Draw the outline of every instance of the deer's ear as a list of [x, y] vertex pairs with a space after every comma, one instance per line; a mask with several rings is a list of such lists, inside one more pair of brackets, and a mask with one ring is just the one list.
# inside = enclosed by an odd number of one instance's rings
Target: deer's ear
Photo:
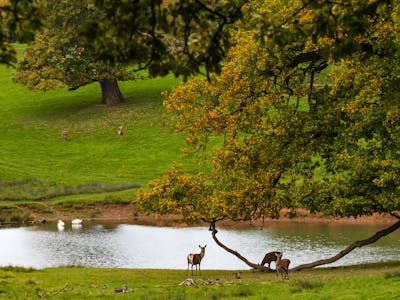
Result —
[[206, 245], [205, 245], [204, 248], [208, 246]]
[[201, 245], [198, 246], [201, 248]]

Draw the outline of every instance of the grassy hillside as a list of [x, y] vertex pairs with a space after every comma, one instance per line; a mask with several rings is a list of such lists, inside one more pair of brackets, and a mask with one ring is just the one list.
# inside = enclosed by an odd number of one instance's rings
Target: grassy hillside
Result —
[[[21, 85], [13, 83], [11, 79], [12, 69], [0, 65], [0, 142], [0, 205], [10, 205], [16, 201], [49, 200], [56, 201], [59, 196], [75, 195], [72, 199], [85, 199], [76, 195], [93, 194], [102, 194], [89, 198], [101, 200], [113, 193], [122, 201], [128, 201], [132, 199], [135, 187], [145, 185], [148, 181], [160, 175], [175, 161], [184, 161], [180, 152], [183, 142], [182, 138], [163, 125], [162, 115], [163, 110], [160, 92], [164, 89], [170, 89], [179, 82], [175, 77], [169, 77], [130, 82], [121, 82], [120, 86], [127, 102], [119, 106], [109, 107], [101, 105], [101, 93], [99, 84], [92, 84], [74, 91], [64, 89], [46, 92], [33, 92]], [[116, 133], [119, 125], [124, 126], [124, 135], [121, 140]], [[65, 128], [68, 132], [67, 140], [63, 141], [59, 136]]]
[[[248, 271], [241, 272], [239, 280], [232, 271], [212, 270], [203, 270], [201, 276], [197, 274], [191, 276], [184, 270], [101, 269], [76, 267], [64, 267], [39, 270], [16, 268], [0, 268], [0, 299], [39, 299], [43, 298], [60, 299], [140, 299], [144, 300], [193, 299], [306, 299], [312, 300], [317, 299], [400, 299], [400, 281], [399, 262], [335, 268], [314, 269], [291, 274], [291, 279], [283, 281], [273, 273], [264, 273]], [[192, 278], [197, 285], [188, 286], [180, 284], [188, 278]], [[126, 293], [116, 293], [116, 289], [121, 288], [124, 284], [128, 285]]]

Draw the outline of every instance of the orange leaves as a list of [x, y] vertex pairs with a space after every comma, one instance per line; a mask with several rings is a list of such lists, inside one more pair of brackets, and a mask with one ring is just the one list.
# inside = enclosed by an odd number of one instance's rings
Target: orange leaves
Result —
[[192, 175], [178, 168], [169, 170], [162, 176], [149, 184], [150, 190], [140, 189], [137, 193], [137, 200], [142, 209], [148, 213], [157, 212], [163, 214], [174, 214], [181, 215], [183, 219], [189, 222], [199, 221], [200, 218], [205, 218], [210, 215], [210, 208], [206, 185], [200, 175]]
[[[398, 86], [400, 69], [395, 62], [399, 59], [398, 19], [381, 18], [390, 11], [383, 6], [379, 8], [379, 16], [371, 18], [360, 13], [368, 3], [358, 2], [351, 6], [341, 2], [337, 4], [294, 1], [289, 4], [276, 1], [263, 3], [258, 7], [247, 6], [248, 14], [256, 18], [255, 23], [241, 24], [235, 34], [235, 40], [220, 74], [209, 82], [201, 78], [195, 78], [177, 88], [166, 97], [165, 104], [169, 112], [176, 117], [176, 125], [186, 133], [188, 145], [203, 151], [212, 135], [221, 135], [220, 142], [213, 144], [210, 173], [192, 175], [182, 172], [170, 173], [153, 188], [158, 196], [152, 203], [163, 200], [162, 210], [180, 211], [186, 219], [221, 217], [249, 220], [264, 217], [277, 217], [282, 207], [302, 207], [331, 214], [354, 215], [379, 211], [389, 211], [397, 206], [400, 174], [399, 155], [400, 126], [399, 91]], [[258, 22], [257, 37], [265, 33], [261, 42], [255, 39], [252, 25]]]
[[299, 15], [298, 20], [299, 24], [304, 24], [311, 23], [312, 20], [314, 16], [314, 14], [313, 10], [306, 8], [299, 12]]
[[[173, 90], [168, 96], [165, 92], [164, 105], [169, 112], [174, 114], [177, 118], [176, 129], [181, 131], [185, 129], [189, 131], [197, 131], [201, 129], [203, 130], [209, 128], [213, 119], [217, 119], [217, 113], [212, 109], [216, 106], [216, 102], [213, 96], [210, 92], [211, 88], [209, 84], [205, 79], [198, 78], [194, 78], [187, 83], [180, 85]], [[187, 141], [192, 144], [196, 143], [196, 138], [192, 137]]]
[[393, 105], [391, 109], [387, 111], [385, 121], [386, 127], [389, 133], [392, 134], [399, 134], [400, 132], [400, 108], [398, 104], [397, 105]]

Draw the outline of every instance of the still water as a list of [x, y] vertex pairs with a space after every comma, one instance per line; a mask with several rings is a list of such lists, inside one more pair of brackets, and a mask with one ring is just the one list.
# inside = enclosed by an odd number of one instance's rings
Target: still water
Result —
[[[198, 245], [207, 244], [205, 257], [202, 263], [202, 269], [248, 269], [247, 265], [215, 244], [207, 227], [176, 228], [121, 224], [108, 225], [102, 224], [85, 224], [81, 227], [73, 228], [68, 223], [62, 231], [58, 230], [56, 224], [47, 224], [38, 226], [0, 229], [0, 267], [8, 265], [41, 268], [68, 265], [78, 265], [94, 267], [139, 268], [155, 268], [186, 269], [186, 253], [199, 253]], [[366, 238], [382, 228], [382, 226], [308, 224], [294, 223], [276, 223], [268, 225], [263, 228], [240, 230], [219, 229], [218, 238], [229, 247], [237, 251], [253, 262], [260, 262], [266, 252], [274, 250], [284, 251], [284, 257], [292, 259], [291, 267], [335, 255], [353, 241]], [[381, 261], [400, 260], [400, 231], [398, 230], [374, 244], [357, 249], [331, 266]]]

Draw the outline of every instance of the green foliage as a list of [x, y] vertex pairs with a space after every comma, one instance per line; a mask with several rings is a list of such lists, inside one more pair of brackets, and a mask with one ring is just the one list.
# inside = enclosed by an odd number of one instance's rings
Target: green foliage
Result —
[[[165, 105], [173, 117], [177, 129], [186, 132], [188, 146], [197, 151], [204, 151], [211, 136], [220, 136], [222, 142], [211, 154], [209, 160], [213, 167], [210, 173], [183, 175], [192, 181], [197, 179], [202, 188], [196, 189], [198, 197], [209, 207], [219, 207], [212, 215], [205, 214], [207, 220], [225, 218], [249, 220], [266, 217], [278, 217], [282, 207], [295, 208], [299, 207], [332, 215], [353, 216], [392, 212], [400, 209], [399, 188], [400, 134], [399, 83], [400, 69], [398, 63], [400, 50], [399, 19], [400, 1], [360, 1], [351, 5], [346, 1], [333, 3], [296, 1], [287, 4], [280, 1], [253, 1], [243, 8], [245, 22], [238, 22], [232, 47], [220, 74], [209, 80], [194, 78], [176, 88], [166, 96]], [[156, 208], [153, 199], [166, 197], [171, 204], [175, 198], [168, 191], [177, 189], [185, 195], [185, 181], [168, 181], [172, 174], [166, 173], [163, 179], [152, 184], [152, 190], [139, 193], [141, 203], [153, 202], [152, 210], [164, 212], [162, 200]], [[190, 202], [176, 207], [176, 212], [185, 211], [185, 205], [190, 206]], [[198, 218], [204, 212], [191, 208]]]
[[40, 1], [20, 0], [2, 0], [0, 3], [0, 64], [3, 64], [11, 66], [16, 62], [16, 52], [11, 42], [20, 41], [26, 41], [31, 39], [35, 29], [39, 28], [41, 25], [43, 13], [42, 6]]
[[99, 11], [88, 7], [86, 3], [81, 1], [48, 1], [46, 9], [46, 22], [44, 28], [40, 31], [36, 33], [34, 41], [28, 45], [19, 61], [16, 75], [14, 76], [14, 80], [25, 85], [31, 89], [43, 91], [63, 87], [67, 87], [71, 89], [76, 89], [87, 84], [94, 82], [100, 82], [105, 79], [118, 79], [123, 80], [132, 78], [129, 74], [128, 69], [120, 65], [112, 65], [105, 61], [101, 61], [94, 48], [89, 44], [85, 42], [78, 32], [78, 28], [85, 19], [90, 17], [98, 18], [103, 14]]
[[170, 71], [177, 75], [187, 76], [198, 73], [203, 66], [207, 72], [220, 70], [220, 62], [225, 56], [230, 44], [230, 27], [236, 19], [241, 17], [241, 9], [246, 0], [223, 1], [219, 0], [206, 2], [193, 0], [169, 1], [153, 0], [131, 1], [120, 1], [116, 2], [111, 0], [99, 1], [89, 1], [100, 10], [104, 12], [104, 17], [99, 19], [89, 18], [82, 28], [82, 34], [91, 41], [102, 58], [108, 61], [119, 62], [127, 62], [140, 66], [144, 65], [148, 67], [151, 75], [163, 75]]

